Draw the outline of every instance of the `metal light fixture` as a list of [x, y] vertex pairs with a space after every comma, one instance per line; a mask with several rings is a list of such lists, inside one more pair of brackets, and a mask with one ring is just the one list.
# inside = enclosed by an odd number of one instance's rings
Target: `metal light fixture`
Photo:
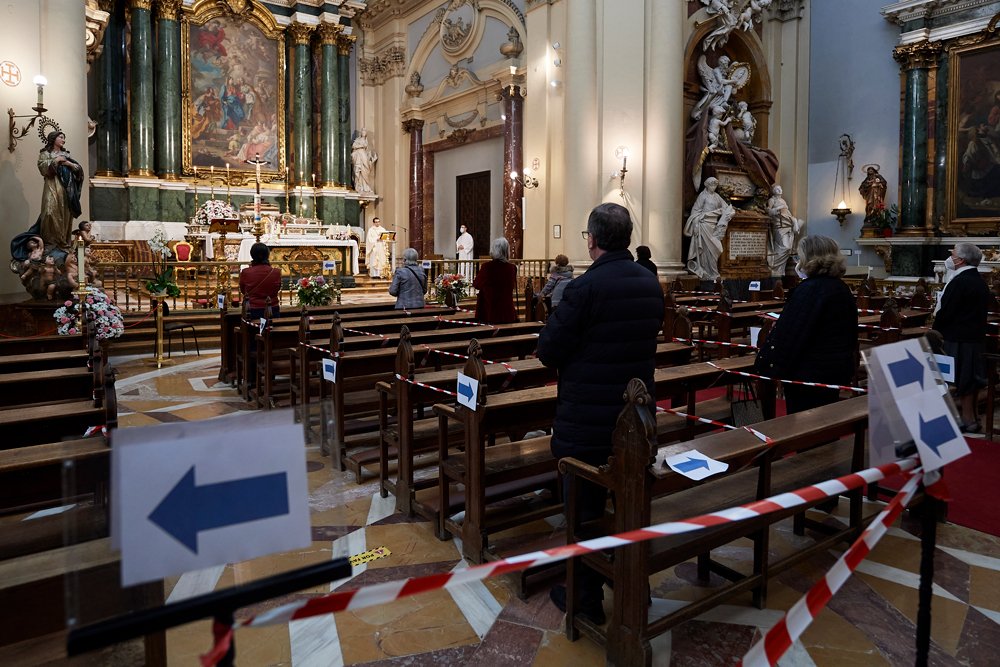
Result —
[[841, 225], [845, 224], [847, 216], [853, 212], [847, 203], [848, 193], [847, 183], [852, 177], [854, 165], [853, 161], [854, 143], [850, 135], [845, 133], [839, 138], [840, 153], [837, 160], [833, 200], [838, 202], [831, 212]]
[[628, 171], [627, 168], [627, 159], [629, 155], [629, 151], [628, 146], [617, 146], [615, 153], [615, 157], [622, 160], [622, 165], [620, 169], [613, 172], [612, 174], [612, 178], [619, 178], [620, 184], [620, 195], [624, 198], [625, 194], [624, 185], [626, 175]]
[[519, 175], [518, 171], [511, 171], [509, 175], [510, 179], [521, 184], [526, 189], [530, 189], [537, 188], [539, 185], [537, 178], [532, 177], [530, 168], [525, 167], [523, 171], [523, 175]]
[[[36, 122], [48, 110], [44, 107], [43, 100], [43, 94], [44, 86], [47, 85], [47, 79], [40, 74], [34, 77], [33, 82], [36, 86], [37, 92], [37, 100], [36, 105], [32, 108], [35, 114], [20, 115], [16, 115], [12, 107], [8, 109], [9, 121], [9, 140], [8, 151], [14, 152], [18, 139], [23, 138]], [[18, 131], [15, 118], [31, 118], [27, 125]]]

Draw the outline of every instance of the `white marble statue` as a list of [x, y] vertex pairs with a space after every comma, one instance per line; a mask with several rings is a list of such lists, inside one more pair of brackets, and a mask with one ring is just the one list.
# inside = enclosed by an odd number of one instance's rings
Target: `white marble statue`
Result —
[[761, 19], [761, 13], [771, 5], [772, 0], [699, 0], [706, 8], [706, 12], [709, 16], [718, 20], [717, 27], [704, 38], [703, 45], [703, 51], [709, 51], [726, 44], [731, 33], [735, 30], [752, 31], [755, 23], [759, 23]]
[[696, 104], [692, 110], [691, 117], [696, 120], [701, 118], [706, 109], [710, 110], [715, 106], [726, 108], [737, 82], [730, 78], [731, 59], [725, 55], [719, 57], [717, 65], [713, 68], [708, 65], [706, 56], [701, 55], [696, 63], [702, 80], [702, 86], [703, 96]]
[[732, 116], [728, 116], [726, 108], [716, 105], [711, 108], [711, 115], [708, 122], [707, 133], [707, 141], [708, 151], [716, 150], [723, 147], [723, 127], [732, 121]]
[[366, 249], [365, 262], [371, 278], [388, 278], [390, 273], [388, 248], [386, 242], [381, 240], [381, 236], [386, 230], [381, 224], [380, 219], [376, 217], [366, 235]]
[[353, 142], [351, 157], [353, 165], [354, 181], [354, 187], [357, 192], [373, 193], [374, 169], [378, 157], [376, 152], [369, 145], [366, 128], [362, 128], [358, 136]]
[[722, 242], [730, 221], [735, 214], [735, 209], [716, 192], [718, 181], [714, 176], [705, 180], [704, 189], [699, 193], [684, 227], [683, 234], [691, 238], [688, 255], [687, 269], [704, 281], [714, 281], [720, 277], [718, 268], [719, 258], [723, 250]]
[[747, 102], [743, 101], [739, 101], [736, 106], [735, 117], [736, 122], [734, 128], [734, 134], [737, 140], [748, 145], [752, 144], [757, 124], [756, 120], [748, 108]]
[[770, 221], [770, 230], [767, 246], [767, 260], [773, 277], [781, 277], [785, 275], [785, 268], [788, 260], [793, 254], [797, 237], [804, 225], [803, 221], [792, 216], [787, 203], [783, 197], [782, 186], [775, 184], [772, 190], [772, 196], [767, 200], [766, 208]]

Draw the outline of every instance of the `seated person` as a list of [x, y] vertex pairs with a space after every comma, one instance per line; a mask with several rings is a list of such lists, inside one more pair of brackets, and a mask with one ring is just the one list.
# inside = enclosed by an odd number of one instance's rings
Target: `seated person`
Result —
[[240, 293], [248, 300], [248, 311], [250, 319], [259, 319], [264, 316], [267, 298], [270, 298], [273, 316], [279, 313], [278, 295], [281, 287], [281, 271], [271, 266], [269, 262], [270, 249], [265, 244], [257, 242], [250, 248], [251, 266], [241, 272], [239, 282]]
[[568, 284], [573, 278], [573, 267], [568, 264], [568, 257], [562, 253], [556, 256], [554, 264], [551, 268], [549, 277], [540, 294], [542, 298], [549, 296], [553, 310], [561, 300], [563, 292]]

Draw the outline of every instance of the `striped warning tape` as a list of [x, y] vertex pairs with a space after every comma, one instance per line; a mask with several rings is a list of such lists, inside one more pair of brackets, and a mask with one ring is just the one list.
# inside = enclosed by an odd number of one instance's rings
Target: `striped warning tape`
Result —
[[493, 330], [494, 336], [499, 329], [499, 328], [493, 325], [474, 321], [449, 319], [438, 316], [435, 319], [440, 322], [459, 325], [482, 327], [487, 327]]
[[774, 443], [774, 440], [768, 436], [748, 426], [739, 427], [735, 426], [711, 419], [688, 414], [674, 409], [657, 406], [657, 412], [667, 412], [684, 418], [691, 421], [716, 426], [728, 430], [745, 430], [753, 435], [766, 444], [770, 445]]
[[898, 327], [883, 327], [879, 325], [872, 325], [868, 324], [858, 323], [857, 327], [862, 328], [886, 331], [897, 331], [902, 330]]
[[747, 667], [757, 667], [767, 665], [776, 665], [778, 661], [804, 631], [870, 552], [913, 497], [922, 478], [921, 468], [908, 473], [909, 479], [881, 513], [877, 516], [861, 535], [837, 561], [828, 573], [803, 596], [767, 634], [746, 653], [740, 664]]
[[753, 345], [724, 341], [682, 338], [674, 337], [670, 341], [697, 344], [705, 344], [751, 349], [758, 349], [758, 347]]
[[348, 610], [356, 610], [390, 602], [419, 593], [442, 589], [451, 589], [488, 578], [560, 561], [598, 551], [647, 541], [670, 535], [684, 534], [753, 518], [817, 502], [917, 468], [916, 457], [875, 467], [736, 507], [690, 518], [521, 555], [459, 570], [386, 582], [285, 604], [243, 620], [223, 633], [216, 633], [216, 643], [212, 650], [202, 657], [202, 664], [208, 667], [214, 665], [226, 654], [236, 627], [256, 627], [287, 623], [291, 621]]
[[438, 392], [452, 397], [457, 398], [457, 393], [441, 388], [414, 380], [403, 376], [398, 373], [394, 375], [396, 379], [410, 384]]
[[719, 370], [727, 373], [734, 374], [749, 378], [783, 383], [788, 384], [843, 390], [859, 393], [867, 393], [867, 389], [863, 388], [822, 383], [782, 379], [765, 376], [746, 372], [727, 369], [721, 367], [708, 360], [709, 365]]
[[[480, 361], [485, 364], [492, 365], [500, 365], [509, 372], [509, 376], [501, 386], [501, 390], [506, 389], [513, 380], [518, 370], [505, 362], [495, 361], [480, 358]], [[429, 353], [433, 352], [445, 356], [467, 360], [470, 358], [469, 356], [437, 349], [424, 345], [423, 348]]]
[[387, 345], [389, 341], [389, 337], [383, 334], [376, 333], [359, 330], [344, 328], [343, 331], [348, 333], [352, 333], [370, 337], [376, 337], [382, 339], [382, 346]]

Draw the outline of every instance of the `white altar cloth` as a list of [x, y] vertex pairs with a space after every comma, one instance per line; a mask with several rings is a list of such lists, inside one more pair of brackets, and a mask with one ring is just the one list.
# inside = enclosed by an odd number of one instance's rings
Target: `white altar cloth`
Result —
[[[309, 236], [305, 237], [301, 236], [283, 237], [279, 239], [269, 238], [265, 235], [260, 239], [270, 247], [306, 246], [323, 247], [351, 247], [352, 260], [351, 275], [357, 275], [359, 271], [359, 250], [357, 242], [353, 239], [345, 240], [326, 239]], [[254, 236], [248, 236], [241, 241], [238, 258], [242, 262], [251, 262], [250, 249], [255, 242]]]

